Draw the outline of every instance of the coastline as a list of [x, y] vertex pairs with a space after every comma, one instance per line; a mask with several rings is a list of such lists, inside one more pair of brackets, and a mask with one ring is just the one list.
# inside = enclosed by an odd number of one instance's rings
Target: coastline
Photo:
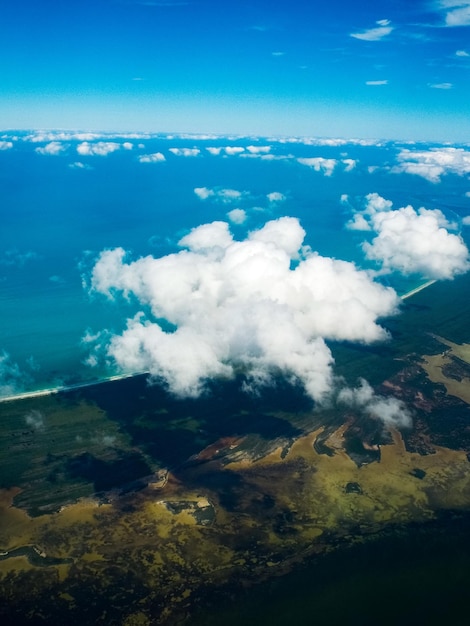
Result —
[[[2, 403], [34, 398], [58, 394], [92, 386], [99, 385], [108, 382], [118, 381], [137, 376], [148, 374], [148, 372], [138, 372], [134, 373], [119, 374], [96, 380], [79, 383], [73, 385], [59, 386], [51, 388], [27, 391], [14, 394], [8, 396], [0, 397], [0, 404]], [[401, 299], [404, 300], [409, 298], [437, 282], [434, 278], [419, 286], [400, 296]]]
[[437, 282], [436, 279], [432, 279], [421, 285], [400, 296], [402, 300], [404, 300], [410, 297], [423, 290]]
[[119, 374], [104, 378], [92, 381], [84, 382], [66, 386], [60, 386], [52, 388], [22, 392], [8, 396], [0, 397], [0, 403], [10, 402], [27, 399], [53, 395], [60, 393], [68, 392], [80, 389], [103, 384], [104, 383], [122, 380], [148, 374], [148, 372], [138, 372], [134, 373]]

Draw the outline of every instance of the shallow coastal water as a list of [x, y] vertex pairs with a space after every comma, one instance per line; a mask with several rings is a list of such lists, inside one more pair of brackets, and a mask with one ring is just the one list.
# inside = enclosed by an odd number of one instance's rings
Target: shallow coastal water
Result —
[[[433, 184], [419, 177], [391, 174], [377, 167], [392, 160], [398, 149], [393, 143], [380, 146], [351, 145], [336, 147], [271, 142], [272, 160], [211, 155], [206, 148], [227, 145], [228, 139], [189, 139], [157, 137], [131, 141], [133, 147], [104, 156], [80, 157], [76, 152], [78, 141], [69, 142], [65, 151], [53, 156], [35, 152], [47, 143], [23, 141], [19, 137], [12, 150], [0, 152], [2, 207], [2, 230], [0, 234], [0, 361], [2, 395], [105, 378], [118, 372], [112, 365], [103, 363], [93, 368], [84, 364], [90, 353], [90, 344], [82, 341], [104, 330], [119, 332], [141, 307], [118, 297], [113, 303], [98, 295], [90, 296], [87, 287], [93, 262], [101, 250], [121, 246], [135, 258], [150, 254], [158, 257], [178, 250], [177, 241], [193, 227], [215, 220], [228, 220], [227, 213], [235, 207], [246, 211], [246, 222], [231, 225], [235, 238], [243, 238], [247, 232], [283, 215], [297, 216], [307, 233], [305, 243], [321, 254], [367, 266], [361, 248], [364, 234], [344, 229], [351, 213], [340, 197], [346, 193], [353, 204], [360, 205], [367, 193], [376, 192], [393, 201], [397, 207], [406, 204], [442, 208], [451, 218], [464, 216], [468, 209], [465, 182], [456, 177], [441, 182], [438, 199]], [[338, 168], [332, 176], [297, 163], [296, 159], [313, 157], [337, 159], [352, 158], [357, 164], [351, 173]], [[235, 202], [202, 201], [195, 193], [196, 188], [231, 189], [242, 193]], [[406, 278], [393, 275], [386, 279], [402, 294], [425, 282], [419, 277]], [[176, 156], [168, 150], [189, 146], [201, 151], [197, 158]], [[164, 163], [141, 163], [137, 157], [159, 152], [167, 156]], [[255, 138], [231, 139], [231, 143], [241, 148], [270, 142]], [[267, 195], [276, 191], [284, 200], [268, 202]]]

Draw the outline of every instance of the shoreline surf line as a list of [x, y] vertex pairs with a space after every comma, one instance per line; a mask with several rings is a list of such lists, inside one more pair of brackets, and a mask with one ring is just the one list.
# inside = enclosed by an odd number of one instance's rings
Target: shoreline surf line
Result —
[[[24, 392], [4, 397], [0, 397], [0, 403], [8, 402], [45, 396], [66, 392], [114, 381], [122, 380], [137, 376], [149, 374], [149, 372], [139, 372], [135, 373], [114, 375], [107, 378], [65, 386]], [[433, 284], [437, 282], [434, 278], [419, 286], [400, 296], [402, 300], [406, 299], [425, 289]]]
[[115, 375], [105, 378], [93, 381], [78, 383], [71, 385], [23, 392], [8, 396], [0, 397], [0, 403], [9, 402], [46, 396], [55, 395], [61, 393], [68, 392], [83, 388], [99, 385], [106, 383], [149, 374], [149, 372], [135, 372], [137, 373], [121, 374]]
[[423, 284], [400, 296], [402, 300], [406, 299], [425, 289], [430, 286], [437, 282], [436, 279], [432, 279]]

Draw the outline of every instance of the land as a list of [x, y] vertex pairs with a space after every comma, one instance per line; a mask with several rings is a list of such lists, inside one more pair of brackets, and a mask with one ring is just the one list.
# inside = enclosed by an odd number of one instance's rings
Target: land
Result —
[[338, 346], [335, 350], [336, 366], [352, 381], [362, 374], [380, 394], [401, 398], [413, 412], [413, 427], [399, 432], [346, 407], [318, 410], [299, 389], [282, 382], [268, 393], [254, 398], [239, 392], [239, 381], [214, 384], [209, 395], [199, 400], [176, 400], [157, 386], [148, 386], [144, 375], [39, 397], [28, 397], [1, 405], [0, 456], [2, 488], [0, 492], [0, 616], [14, 624], [45, 624], [79, 621], [83, 624], [216, 624], [218, 607], [275, 580], [282, 581], [307, 563], [319, 562], [326, 572], [328, 558], [413, 528], [435, 528], [440, 532], [470, 514], [470, 417], [469, 398], [470, 368], [468, 279], [463, 278], [444, 303], [440, 296], [441, 285], [435, 284], [407, 299], [401, 318], [388, 323], [395, 342], [372, 348]]

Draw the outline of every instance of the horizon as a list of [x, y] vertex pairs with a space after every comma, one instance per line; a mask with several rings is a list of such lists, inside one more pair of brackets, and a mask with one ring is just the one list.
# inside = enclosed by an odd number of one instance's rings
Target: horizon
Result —
[[174, 1], [108, 0], [61, 3], [53, 1], [44, 6], [28, 0], [20, 5], [8, 1], [2, 9], [5, 30], [0, 47], [3, 59], [0, 104], [2, 127], [14, 129], [49, 128], [91, 128], [113, 133], [138, 127], [143, 132], [209, 133], [266, 136], [278, 135], [379, 138], [423, 141], [470, 142], [470, 122], [464, 105], [469, 99], [470, 47], [468, 43], [470, 8], [469, 0], [420, 0], [413, 4], [383, 0], [371, 6], [365, 0], [351, 4], [338, 0], [320, 7], [298, 2], [280, 2], [273, 6], [263, 0], [221, 5], [213, 0]]

